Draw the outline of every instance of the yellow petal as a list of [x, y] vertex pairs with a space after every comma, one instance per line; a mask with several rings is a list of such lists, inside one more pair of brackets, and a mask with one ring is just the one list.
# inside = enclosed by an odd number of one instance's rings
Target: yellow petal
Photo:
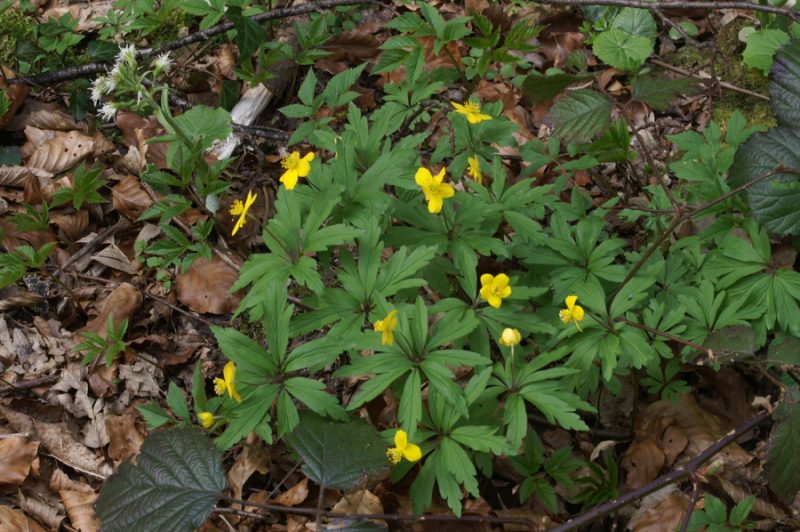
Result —
[[464, 105], [455, 102], [451, 102], [451, 105], [455, 108], [456, 112], [463, 114], [464, 114], [468, 113]]
[[437, 192], [439, 196], [443, 198], [449, 198], [454, 196], [455, 191], [452, 185], [448, 183], [443, 183], [439, 185]]
[[219, 396], [224, 394], [226, 390], [226, 385], [224, 380], [220, 378], [215, 378], [214, 381], [214, 388], [215, 394]]
[[568, 309], [572, 310], [578, 298], [578, 296], [574, 295], [568, 295], [565, 300], [566, 305]]
[[420, 167], [417, 171], [415, 175], [415, 181], [418, 186], [423, 187], [430, 185], [433, 180], [433, 177], [430, 171], [426, 168]]
[[236, 216], [240, 215], [244, 210], [244, 206], [242, 202], [243, 201], [236, 199], [238, 200], [234, 200], [233, 204], [231, 206], [229, 211], [231, 215]]
[[572, 311], [572, 316], [574, 320], [578, 321], [582, 321], [584, 318], [584, 309], [579, 305], [575, 305]]
[[501, 273], [494, 277], [493, 285], [498, 288], [502, 289], [508, 286], [510, 280], [507, 274]]
[[402, 456], [407, 460], [411, 462], [415, 462], [421, 459], [422, 455], [421, 449], [418, 445], [414, 444], [408, 444], [402, 451]]
[[393, 333], [391, 329], [386, 329], [382, 331], [381, 344], [384, 345], [393, 345], [394, 341], [393, 340]]
[[438, 196], [433, 195], [428, 198], [428, 208], [429, 212], [433, 214], [437, 214], [441, 211], [443, 206], [443, 202], [442, 198]]
[[480, 278], [481, 285], [484, 287], [491, 285], [493, 283], [494, 277], [493, 275], [486, 273], [487, 274], [482, 274]]
[[441, 169], [433, 178], [434, 183], [438, 184], [442, 183], [443, 180], [445, 175], [446, 169], [447, 168], [443, 167]]
[[395, 447], [400, 450], [404, 450], [408, 442], [407, 434], [404, 430], [400, 429], [395, 433], [394, 439]]
[[283, 183], [287, 190], [293, 190], [298, 182], [298, 172], [294, 169], [288, 169], [280, 178], [280, 182]]
[[215, 418], [213, 414], [209, 412], [204, 411], [197, 414], [198, 419], [204, 428], [210, 428], [214, 423]]

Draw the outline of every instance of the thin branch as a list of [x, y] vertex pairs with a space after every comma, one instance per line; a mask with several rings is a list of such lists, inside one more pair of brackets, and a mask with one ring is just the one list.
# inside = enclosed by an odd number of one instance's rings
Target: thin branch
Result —
[[533, 3], [564, 6], [594, 6], [598, 5], [628, 7], [652, 10], [656, 8], [661, 10], [672, 9], [702, 9], [707, 10], [740, 9], [763, 12], [786, 16], [792, 19], [800, 18], [800, 12], [789, 8], [776, 7], [745, 1], [672, 1], [651, 2], [647, 0], [535, 0]]
[[694, 511], [700, 492], [700, 484], [698, 480], [693, 478], [693, 489], [690, 498], [689, 502], [680, 532], [687, 532], [691, 517]]
[[[524, 525], [533, 528], [537, 525], [528, 518], [469, 515], [458, 517], [454, 515], [420, 515], [398, 514], [350, 514], [328, 511], [323, 511], [319, 513], [325, 517], [349, 520], [374, 520], [397, 521], [435, 522], [458, 523], [468, 522], [489, 523], [504, 523]], [[224, 496], [220, 498], [231, 503], [247, 506], [278, 513], [302, 515], [313, 517], [318, 515], [317, 508], [290, 507], [279, 505], [249, 502], [239, 499]]]
[[[110, 70], [111, 65], [104, 63], [91, 63], [54, 72], [29, 76], [20, 76], [8, 81], [12, 84], [42, 85], [46, 86], [103, 72]], [[375, 3], [375, 0], [321, 0], [317, 2], [276, 9], [250, 17], [255, 22], [263, 22], [317, 12], [340, 6], [367, 4]], [[235, 28], [233, 22], [225, 22], [216, 25], [206, 30], [196, 32], [179, 39], [169, 42], [158, 48], [138, 50], [136, 55], [137, 59], [146, 58], [159, 53], [175, 50], [196, 42], [204, 41]]]
[[[691, 72], [685, 69], [671, 65], [670, 64], [651, 57], [647, 62], [673, 72], [702, 81], [711, 81], [711, 78], [705, 77]], [[717, 81], [718, 85], [723, 88], [762, 100], [769, 102], [770, 98], [769, 96], [740, 87], [730, 83], [722, 81]]]
[[730, 432], [689, 461], [683, 466], [673, 470], [661, 476], [642, 487], [624, 494], [618, 498], [599, 505], [569, 520], [561, 526], [553, 528], [549, 532], [564, 532], [576, 530], [645, 496], [661, 488], [690, 476], [697, 471], [699, 467], [727, 446], [769, 417], [769, 412], [762, 411], [746, 421], [735, 430]]

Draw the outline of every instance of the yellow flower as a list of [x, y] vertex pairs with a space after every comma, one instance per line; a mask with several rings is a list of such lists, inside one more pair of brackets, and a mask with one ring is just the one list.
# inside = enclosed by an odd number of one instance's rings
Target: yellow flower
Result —
[[381, 341], [382, 345], [393, 345], [393, 331], [397, 325], [397, 317], [396, 319], [397, 310], [391, 310], [384, 319], [374, 323], [374, 331], [382, 333]]
[[477, 183], [482, 184], [483, 177], [480, 168], [480, 164], [477, 157], [468, 157], [468, 173]]
[[486, 120], [490, 120], [493, 118], [489, 115], [483, 114], [480, 113], [480, 104], [470, 101], [468, 101], [463, 105], [453, 102], [450, 104], [455, 108], [455, 112], [466, 116], [469, 123], [472, 124], [476, 124]]
[[229, 211], [232, 216], [239, 216], [239, 217], [232, 231], [231, 236], [233, 236], [245, 225], [247, 213], [257, 197], [257, 194], [253, 194], [252, 191], [248, 191], [247, 199], [243, 204], [241, 200], [235, 200]]
[[584, 309], [580, 306], [575, 304], [578, 298], [576, 295], [568, 295], [565, 300], [567, 308], [559, 311], [559, 316], [563, 323], [573, 322], [578, 330], [579, 331], [583, 331], [578, 323], [584, 319]]
[[237, 368], [233, 361], [229, 361], [223, 368], [223, 378], [215, 378], [214, 383], [215, 393], [218, 395], [223, 395], [226, 391], [229, 396], [238, 402], [241, 402], [241, 397], [235, 388], [235, 377]]
[[442, 168], [440, 172], [435, 176], [426, 168], [420, 167], [416, 173], [415, 178], [416, 184], [421, 188], [428, 203], [428, 208], [429, 212], [435, 214], [441, 211], [443, 204], [443, 199], [454, 196], [455, 191], [452, 185], [443, 182], [445, 174], [445, 168]]
[[521, 335], [519, 330], [510, 328], [505, 328], [502, 332], [499, 342], [502, 345], [508, 347], [513, 347], [520, 344], [521, 340]]
[[202, 426], [207, 429], [213, 426], [215, 419], [214, 415], [210, 412], [204, 411], [197, 414], [197, 416]]
[[396, 432], [394, 439], [395, 447], [389, 448], [387, 452], [387, 455], [392, 463], [395, 464], [399, 463], [403, 457], [410, 462], [416, 462], [423, 456], [420, 447], [415, 444], [409, 444], [407, 433], [401, 429]]
[[495, 308], [501, 308], [502, 300], [510, 296], [512, 292], [509, 282], [509, 277], [502, 273], [496, 276], [489, 274], [483, 274], [480, 278], [482, 288], [480, 290], [481, 297], [488, 302], [488, 304]]
[[299, 177], [305, 177], [309, 175], [310, 171], [310, 163], [315, 157], [314, 153], [310, 152], [301, 158], [300, 153], [295, 151], [281, 161], [281, 166], [286, 170], [280, 178], [280, 182], [284, 184], [287, 190], [291, 190], [296, 186]]

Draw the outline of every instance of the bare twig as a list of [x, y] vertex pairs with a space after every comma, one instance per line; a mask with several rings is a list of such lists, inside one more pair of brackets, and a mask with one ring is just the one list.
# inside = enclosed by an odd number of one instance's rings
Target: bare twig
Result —
[[680, 532], [687, 532], [689, 524], [697, 502], [700, 492], [700, 484], [697, 479], [693, 478], [693, 489], [690, 498], [689, 502]]
[[[691, 72], [685, 69], [671, 65], [670, 64], [657, 59], [651, 58], [648, 62], [661, 68], [692, 78], [703, 81], [709, 81], [712, 79]], [[749, 96], [765, 101], [770, 101], [770, 97], [766, 95], [746, 89], [724, 81], [717, 81], [718, 85], [723, 88]]]
[[699, 467], [720, 451], [769, 417], [769, 412], [762, 411], [749, 419], [689, 461], [682, 467], [677, 468], [661, 476], [642, 487], [624, 494], [620, 497], [597, 506], [569, 520], [561, 526], [553, 528], [550, 532], [564, 532], [576, 530], [594, 521], [663, 487], [688, 477], [697, 471]]
[[739, 9], [763, 12], [786, 16], [792, 19], [800, 18], [800, 11], [796, 11], [790, 8], [775, 7], [746, 1], [671, 1], [651, 2], [647, 0], [535, 0], [533, 3], [564, 6], [590, 6], [601, 5], [638, 8], [651, 10], [655, 8], [663, 10], [672, 9], [697, 9], [710, 10]]

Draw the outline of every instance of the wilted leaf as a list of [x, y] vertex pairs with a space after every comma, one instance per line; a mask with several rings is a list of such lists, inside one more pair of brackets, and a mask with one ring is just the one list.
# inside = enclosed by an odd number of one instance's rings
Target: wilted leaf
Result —
[[174, 428], [156, 432], [145, 440], [135, 465], [129, 461], [123, 463], [119, 469], [103, 486], [96, 504], [96, 512], [106, 530], [133, 530], [188, 531], [199, 526], [207, 519], [225, 487], [225, 479], [221, 455], [205, 432], [196, 428]]
[[31, 154], [26, 163], [30, 168], [38, 168], [56, 174], [70, 169], [76, 166], [89, 155], [93, 153], [95, 146], [95, 140], [77, 131], [71, 131], [67, 133], [60, 131], [49, 131], [43, 136], [34, 131], [39, 128], [26, 127], [25, 133], [31, 143], [35, 144]]
[[[364, 514], [380, 514], [384, 513], [384, 508], [380, 499], [368, 490], [360, 490], [344, 495], [334, 506], [332, 511], [351, 515]], [[388, 529], [385, 521], [367, 521], [337, 520], [335, 519], [325, 528], [329, 530], [354, 530], [353, 526], [360, 526], [367, 525], [368, 528], [356, 528], [359, 530], [384, 530]]]
[[367, 476], [387, 469], [386, 447], [375, 429], [363, 419], [353, 419], [343, 423], [326, 419], [305, 411], [300, 417], [300, 424], [285, 438], [300, 456], [304, 463], [303, 470], [312, 481], [329, 488], [348, 489], [361, 484]]
[[290, 507], [297, 506], [305, 501], [309, 494], [308, 485], [308, 479], [303, 477], [303, 480], [299, 482], [278, 496], [273, 502], [280, 505]]
[[94, 532], [98, 530], [100, 524], [95, 515], [93, 504], [97, 498], [97, 494], [71, 490], [60, 490], [59, 495], [70, 520], [72, 527], [83, 532]]
[[242, 498], [243, 491], [243, 487], [252, 474], [257, 471], [263, 474], [268, 473], [268, 455], [260, 438], [248, 436], [248, 440], [246, 445], [244, 445], [241, 452], [227, 474], [228, 481], [232, 488], [234, 498]]
[[138, 426], [138, 420], [137, 416], [131, 413], [126, 413], [118, 416], [112, 415], [106, 416], [105, 421], [106, 429], [109, 439], [109, 443], [108, 454], [111, 459], [118, 462], [131, 456], [138, 453], [144, 440], [144, 436]]
[[5, 532], [46, 532], [44, 528], [39, 525], [36, 521], [28, 517], [23, 513], [8, 506], [4, 505], [0, 505], [0, 531]]
[[228, 292], [238, 278], [238, 271], [215, 255], [210, 261], [201, 257], [196, 259], [185, 273], [179, 273], [176, 278], [177, 297], [184, 304], [191, 309], [199, 313], [224, 314], [232, 312], [237, 308], [242, 297], [241, 293], [229, 294]]
[[774, 414], [775, 422], [770, 435], [766, 466], [767, 479], [772, 490], [778, 496], [787, 504], [791, 504], [800, 489], [800, 455], [797, 451], [800, 446], [800, 392], [796, 386], [787, 389]]
[[688, 505], [688, 496], [672, 488], [671, 492], [667, 493], [660, 499], [655, 497], [659, 492], [654, 493], [643, 500], [642, 506], [631, 518], [627, 528], [633, 532], [673, 532], [681, 522]]
[[113, 269], [133, 275], [137, 274], [137, 269], [126, 255], [114, 244], [109, 244], [109, 245], [97, 253], [91, 256], [91, 260], [98, 262]]
[[11, 436], [0, 440], [0, 484], [15, 485], [21, 484], [29, 474], [33, 462], [37, 460], [38, 442], [34, 442], [19, 436]]
[[25, 106], [20, 113], [19, 112], [7, 129], [17, 131], [23, 131], [25, 127], [30, 126], [44, 130], [57, 130], [68, 131], [80, 129], [78, 125], [69, 114], [64, 111], [61, 106], [54, 103], [48, 103], [37, 100], [30, 100]]
[[104, 337], [106, 334], [106, 324], [109, 314], [113, 315], [113, 322], [115, 327], [119, 327], [123, 320], [129, 319], [138, 309], [142, 302], [143, 296], [134, 286], [128, 283], [122, 283], [110, 293], [108, 297], [104, 301], [102, 309], [99, 314], [84, 327], [83, 331], [87, 331], [94, 332]]
[[89, 213], [84, 209], [74, 213], [59, 212], [50, 214], [50, 222], [58, 226], [62, 231], [64, 236], [70, 242], [75, 242], [81, 237], [88, 226], [89, 220]]

